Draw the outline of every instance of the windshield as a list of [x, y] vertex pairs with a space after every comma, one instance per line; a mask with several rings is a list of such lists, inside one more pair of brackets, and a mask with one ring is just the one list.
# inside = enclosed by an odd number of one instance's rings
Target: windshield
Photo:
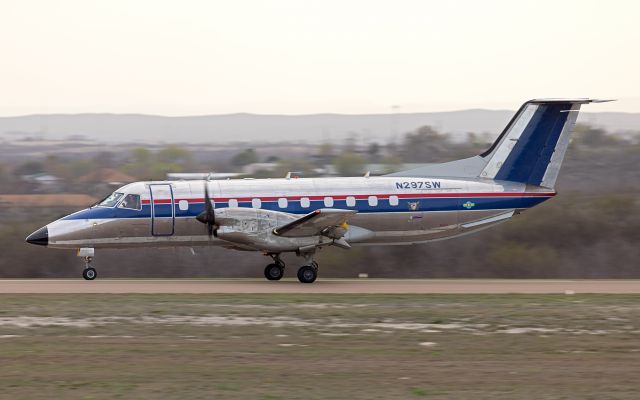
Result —
[[114, 207], [122, 197], [123, 193], [114, 192], [106, 198], [99, 203], [98, 206], [105, 207]]

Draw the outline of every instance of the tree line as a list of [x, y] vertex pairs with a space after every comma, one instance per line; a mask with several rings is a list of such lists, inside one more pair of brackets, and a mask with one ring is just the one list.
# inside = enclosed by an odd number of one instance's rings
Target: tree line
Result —
[[[364, 271], [372, 277], [439, 277], [530, 278], [639, 278], [640, 236], [640, 145], [632, 140], [623, 139], [596, 128], [582, 125], [577, 127], [558, 181], [558, 196], [500, 226], [465, 237], [414, 246], [355, 247], [347, 251], [331, 247], [320, 251], [318, 260], [322, 267], [322, 277], [353, 277]], [[398, 162], [437, 162], [474, 155], [485, 149], [489, 142], [481, 135], [469, 135], [466, 141], [456, 142], [427, 126], [406, 134], [401, 143], [320, 145], [308, 148], [306, 153], [270, 160], [285, 169], [315, 172], [313, 167], [326, 162], [334, 163], [340, 172], [357, 175], [363, 172], [360, 167], [368, 162], [383, 162], [393, 157]], [[102, 277], [131, 276], [180, 277], [203, 276], [261, 276], [266, 259], [259, 254], [204, 247], [195, 249], [195, 255], [188, 249], [99, 250], [95, 263]], [[83, 264], [72, 251], [45, 249], [25, 244], [23, 239], [35, 229], [73, 210], [61, 208], [5, 207], [0, 206], [0, 241], [3, 255], [0, 259], [0, 277], [78, 277]], [[111, 165], [140, 179], [159, 178], [167, 171], [192, 170], [203, 164], [198, 155], [179, 146], [168, 146], [157, 152], [136, 149], [121, 159], [91, 160], [91, 164]], [[4, 191], [10, 190], [5, 186], [21, 173], [42, 169], [73, 178], [70, 166], [50, 155], [42, 159], [26, 160], [21, 164], [0, 169]], [[248, 151], [249, 147], [237, 151], [224, 162], [236, 167], [248, 161], [264, 161], [276, 154], [265, 154], [259, 149]], [[291, 265], [297, 265], [299, 260], [289, 254], [284, 259]], [[74, 160], [80, 165], [88, 160]], [[40, 163], [37, 169], [32, 163]]]

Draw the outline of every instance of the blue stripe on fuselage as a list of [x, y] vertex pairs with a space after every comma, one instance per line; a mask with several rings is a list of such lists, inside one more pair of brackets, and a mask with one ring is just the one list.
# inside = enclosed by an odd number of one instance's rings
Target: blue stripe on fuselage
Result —
[[[530, 208], [550, 198], [538, 196], [532, 197], [472, 197], [464, 198], [400, 198], [398, 206], [390, 206], [388, 199], [379, 199], [377, 206], [370, 206], [366, 200], [356, 200], [356, 207], [348, 207], [345, 200], [335, 200], [332, 208], [343, 209], [354, 209], [361, 213], [384, 213], [420, 211], [457, 211], [503, 209], [523, 209]], [[96, 207], [79, 211], [63, 218], [63, 220], [128, 218], [151, 218], [151, 208], [148, 204], [143, 206], [141, 211], [117, 208]], [[277, 201], [262, 201], [262, 209], [303, 215], [317, 209], [325, 208], [323, 200], [312, 200], [309, 208], [300, 207], [300, 201], [290, 200], [286, 208], [279, 208]], [[204, 210], [204, 203], [190, 203], [188, 210], [180, 210], [177, 203], [174, 206], [176, 218], [195, 217]], [[155, 204], [155, 217], [172, 217], [171, 204]], [[216, 208], [228, 208], [228, 202], [216, 202]], [[251, 202], [239, 202], [239, 207], [251, 208]], [[474, 203], [470, 209], [462, 206], [467, 202]], [[410, 203], [419, 203], [414, 211]]]

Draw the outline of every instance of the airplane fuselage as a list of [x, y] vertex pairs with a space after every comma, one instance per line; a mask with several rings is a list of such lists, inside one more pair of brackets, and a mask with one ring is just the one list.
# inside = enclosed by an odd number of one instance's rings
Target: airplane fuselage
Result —
[[[278, 220], [279, 213], [298, 216], [320, 209], [340, 209], [358, 211], [349, 221], [348, 243], [355, 245], [380, 244], [413, 244], [456, 236], [509, 219], [514, 213], [534, 206], [555, 195], [553, 190], [517, 183], [479, 179], [473, 180], [430, 178], [376, 177], [351, 177], [347, 178], [251, 179], [213, 181], [208, 183], [216, 211], [224, 214], [224, 209], [244, 209], [251, 214], [254, 209], [257, 214], [243, 228], [248, 232], [260, 232], [274, 228], [287, 219]], [[204, 181], [157, 181], [132, 183], [114, 192], [123, 194], [118, 202], [111, 206], [95, 206], [67, 216], [48, 225], [48, 246], [61, 248], [110, 248], [144, 246], [183, 246], [218, 245], [239, 248], [222, 239], [209, 237], [203, 225], [194, 218], [204, 210]], [[299, 243], [292, 243], [291, 248], [268, 249], [250, 245], [245, 250], [276, 251], [295, 251]], [[123, 199], [128, 195], [139, 196], [139, 203], [130, 208], [123, 207]], [[270, 211], [271, 219], [259, 218], [260, 210]]]

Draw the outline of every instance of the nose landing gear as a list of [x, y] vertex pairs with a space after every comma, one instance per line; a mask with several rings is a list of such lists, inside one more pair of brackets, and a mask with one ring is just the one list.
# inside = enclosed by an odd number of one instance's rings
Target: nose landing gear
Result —
[[97, 277], [97, 273], [96, 269], [91, 266], [92, 261], [94, 256], [94, 248], [82, 248], [78, 250], [77, 256], [84, 258], [85, 263], [85, 267], [83, 271], [82, 275], [85, 280], [93, 280]]

